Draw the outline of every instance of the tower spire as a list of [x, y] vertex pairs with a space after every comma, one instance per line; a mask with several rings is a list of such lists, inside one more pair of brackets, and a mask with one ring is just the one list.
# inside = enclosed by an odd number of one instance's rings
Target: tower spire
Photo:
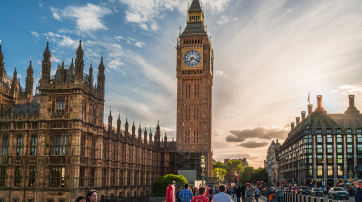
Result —
[[46, 48], [43, 54], [42, 69], [41, 75], [42, 73], [42, 78], [41, 78], [44, 83], [49, 83], [50, 81], [51, 62], [51, 54], [49, 48], [48, 36], [47, 39]]
[[2, 51], [1, 38], [0, 41], [0, 66], [3, 66], [4, 62], [4, 57]]
[[[79, 44], [76, 54], [75, 67], [75, 76], [76, 76], [78, 80], [82, 80], [83, 78], [83, 74], [84, 62], [83, 58], [84, 54], [84, 52], [82, 48], [82, 42], [80, 39]], [[81, 83], [83, 83], [82, 81]]]

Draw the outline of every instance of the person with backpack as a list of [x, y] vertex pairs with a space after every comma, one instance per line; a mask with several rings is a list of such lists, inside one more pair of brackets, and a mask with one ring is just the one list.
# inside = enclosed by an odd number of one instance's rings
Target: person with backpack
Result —
[[256, 202], [258, 202], [258, 199], [260, 195], [260, 191], [257, 186], [254, 191], [255, 197]]

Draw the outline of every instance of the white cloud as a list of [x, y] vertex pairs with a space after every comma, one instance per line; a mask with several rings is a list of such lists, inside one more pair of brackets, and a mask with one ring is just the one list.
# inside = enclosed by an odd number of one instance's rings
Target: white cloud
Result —
[[110, 61], [108, 65], [109, 67], [110, 68], [117, 71], [117, 72], [122, 73], [125, 77], [126, 75], [126, 73], [124, 71], [119, 68], [124, 65], [126, 64], [124, 63], [117, 58], [118, 59], [114, 59]]
[[64, 10], [59, 10], [51, 7], [51, 10], [53, 14], [53, 17], [58, 20], [61, 20], [61, 18], [69, 18], [74, 19], [76, 20], [77, 28], [81, 31], [95, 31], [100, 29], [105, 30], [109, 29], [104, 25], [102, 18], [105, 16], [113, 12], [108, 8], [88, 3], [87, 5], [83, 6], [76, 6], [74, 5], [66, 7]]
[[137, 42], [136, 41], [135, 46], [140, 47], [142, 47], [146, 44], [142, 42]]
[[[177, 8], [184, 16], [186, 13], [187, 1], [179, 0], [146, 0], [142, 1], [128, 0], [118, 0], [120, 2], [127, 5], [126, 14], [126, 21], [132, 23], [136, 23], [141, 29], [145, 30], [149, 30], [149, 26], [153, 32], [158, 30], [157, 24], [155, 20], [164, 16], [163, 14], [168, 11], [172, 11]], [[230, 0], [209, 0], [203, 2], [204, 9], [209, 9], [212, 13], [224, 11]]]
[[223, 75], [224, 74], [223, 71], [219, 70], [215, 71], [215, 74], [218, 75]]
[[21, 74], [17, 74], [17, 77], [20, 78], [22, 77]]
[[67, 36], [64, 36], [62, 40], [58, 43], [60, 46], [75, 47], [77, 47], [78, 43], [78, 42], [74, 40]]
[[[55, 56], [56, 55], [52, 55], [51, 58], [51, 62], [59, 63], [62, 61]], [[55, 69], [57, 68], [52, 68]], [[55, 73], [54, 72], [54, 74], [55, 74]]]
[[57, 20], [61, 21], [60, 17], [58, 13], [58, 10], [56, 8], [50, 7], [50, 9], [54, 18]]
[[337, 90], [332, 90], [331, 93], [337, 93], [339, 91]]
[[34, 31], [30, 31], [32, 36], [36, 37], [37, 39], [39, 36], [39, 34], [38, 33]]
[[221, 19], [216, 22], [219, 24], [224, 24], [228, 22], [229, 21], [229, 17], [227, 16], [222, 16], [219, 18]]
[[343, 90], [342, 94], [344, 95], [353, 94], [361, 93], [362, 91], [362, 85], [352, 85], [347, 84], [340, 86], [337, 88], [339, 89], [334, 91], [338, 92], [338, 90]]
[[122, 39], [124, 38], [121, 36], [116, 36], [115, 34], [115, 39], [119, 41]]

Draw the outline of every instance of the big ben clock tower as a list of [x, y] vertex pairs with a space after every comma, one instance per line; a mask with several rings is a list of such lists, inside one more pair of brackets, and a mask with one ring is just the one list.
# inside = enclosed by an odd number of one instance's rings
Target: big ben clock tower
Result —
[[[208, 36], [204, 23], [204, 14], [201, 8], [199, 0], [193, 0], [188, 12], [186, 29], [180, 34], [177, 46], [177, 134], [177, 150], [184, 152], [188, 152], [192, 154], [203, 154], [206, 158], [206, 166], [205, 175], [211, 177], [212, 175], [212, 158], [211, 141], [212, 119], [212, 96], [213, 74], [213, 51], [211, 47], [211, 42]], [[200, 163], [195, 161], [194, 165]]]

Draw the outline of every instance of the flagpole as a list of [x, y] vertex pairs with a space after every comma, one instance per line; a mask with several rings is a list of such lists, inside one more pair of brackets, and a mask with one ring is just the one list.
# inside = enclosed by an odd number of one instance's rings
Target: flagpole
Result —
[[[310, 92], [309, 92], [308, 97], [309, 105], [308, 106], [308, 110], [310, 106]], [[309, 116], [309, 123], [310, 125], [310, 120], [311, 114]]]

